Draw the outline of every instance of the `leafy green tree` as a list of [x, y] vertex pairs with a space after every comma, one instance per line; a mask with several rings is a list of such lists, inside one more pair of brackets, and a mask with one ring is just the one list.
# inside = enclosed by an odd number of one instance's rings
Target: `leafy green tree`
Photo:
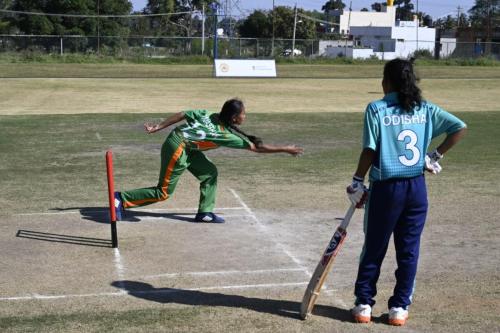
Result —
[[492, 31], [498, 27], [500, 20], [500, 5], [498, 0], [476, 0], [474, 6], [469, 10], [470, 18], [471, 25], [477, 29], [483, 31], [485, 38], [486, 43], [485, 46], [485, 54], [490, 54], [492, 46], [491, 42], [492, 40]]
[[[330, 14], [331, 11], [337, 10], [341, 11], [342, 10], [346, 7], [345, 3], [342, 2], [342, 0], [329, 0], [321, 8], [325, 14], [325, 20], [333, 23], [334, 24], [338, 24], [340, 19], [340, 17], [339, 16], [335, 16], [331, 17]], [[326, 26], [327, 30], [330, 30], [331, 26], [327, 27]]]
[[12, 0], [0, 0], [0, 9], [9, 9], [9, 8], [12, 4]]
[[396, 18], [402, 21], [412, 21], [413, 19], [414, 10], [414, 6], [412, 2], [411, 1], [413, 0], [395, 0], [393, 5], [397, 6], [396, 14]]
[[[129, 20], [118, 18], [78, 17], [38, 15], [23, 15], [14, 15], [11, 23], [20, 33], [36, 35], [80, 35], [85, 36], [89, 38], [70, 39], [66, 41], [65, 48], [73, 49], [77, 51], [85, 50], [90, 47], [99, 50], [101, 46], [109, 47], [112, 51], [123, 42], [123, 37], [127, 37], [129, 32]], [[96, 15], [120, 15], [129, 14], [133, 5], [127, 0], [54, 0], [39, 1], [35, 0], [12, 0], [12, 9], [18, 11], [24, 11], [44, 13], [63, 14]], [[47, 40], [40, 44], [48, 49], [54, 47]], [[105, 36], [119, 36], [122, 38], [105, 38]]]
[[[267, 12], [260, 10], [256, 10], [248, 16], [242, 23], [239, 28], [239, 32], [242, 37], [253, 38], [272, 38], [272, 18]], [[275, 20], [275, 26], [278, 24]]]
[[382, 11], [382, 7], [383, 3], [377, 2], [376, 2], [372, 4], [371, 7], [373, 11], [380, 12]]
[[[29, 34], [52, 34], [56, 35], [75, 34], [85, 35], [89, 36], [97, 34], [98, 28], [100, 35], [121, 36], [128, 34], [128, 29], [126, 20], [116, 19], [98, 19], [94, 17], [83, 18], [59, 16], [29, 15], [18, 15], [13, 19], [13, 23], [22, 33]], [[12, 9], [18, 11], [25, 11], [45, 13], [93, 15], [97, 14], [106, 15], [129, 14], [132, 8], [132, 4], [127, 0], [75, 0], [71, 1], [63, 0], [48, 0], [44, 1], [30, 0], [12, 0]]]
[[[254, 10], [239, 26], [239, 32], [242, 37], [257, 38], [272, 38], [272, 11]], [[274, 22], [275, 38], [290, 39], [293, 37], [293, 33], [295, 16], [295, 9], [290, 7], [282, 6], [278, 6], [274, 8]], [[296, 28], [296, 39], [311, 39], [316, 37], [316, 25], [314, 21], [300, 17], [300, 13], [314, 18], [314, 12], [307, 12], [302, 9], [297, 9], [298, 14]]]
[[[172, 16], [168, 15], [169, 16], [154, 16], [150, 18], [150, 28], [154, 35], [177, 35], [177, 28], [175, 28], [172, 20]], [[148, 0], [144, 11], [147, 14], [175, 13], [175, 7], [176, 3], [175, 0]]]
[[420, 21], [422, 26], [428, 27], [432, 27], [433, 25], [433, 20], [431, 16], [423, 12], [419, 12], [418, 15]]
[[[414, 10], [414, 6], [412, 2], [412, 0], [395, 0], [393, 5], [397, 7], [396, 14], [396, 19], [404, 21], [409, 21], [413, 20]], [[386, 2], [376, 2], [371, 5], [372, 10], [376, 11], [377, 12], [381, 12], [384, 5], [386, 5]]]
[[457, 21], [455, 17], [450, 15], [446, 15], [448, 16], [437, 19], [434, 23], [434, 27], [439, 29], [442, 30], [448, 30], [455, 29], [457, 26]]
[[[279, 7], [275, 7], [275, 37], [280, 38], [289, 39], [293, 37], [293, 33], [295, 14], [294, 8], [282, 6], [277, 6]], [[300, 17], [300, 13], [308, 16], [312, 16], [307, 12], [302, 9], [298, 8], [297, 11], [298, 14], [296, 28], [296, 39], [311, 39], [316, 37], [316, 26], [314, 22], [310, 20]]]
[[[99, 0], [99, 7], [97, 10], [97, 5], [95, 0], [85, 0], [89, 3], [88, 8], [95, 13], [98, 10], [100, 15], [127, 15], [131, 13], [132, 9], [132, 5], [130, 1], [126, 0]], [[129, 25], [131, 20], [124, 18], [107, 18], [105, 19], [99, 19], [98, 25], [99, 29], [99, 34], [105, 36], [116, 36], [127, 37], [130, 31]], [[84, 29], [95, 29], [88, 25]], [[58, 0], [58, 1], [67, 3], [67, 0]]]
[[[3, 16], [0, 16], [0, 33], [4, 34], [5, 33], [9, 33], [10, 31], [11, 24], [9, 19]], [[10, 9], [12, 4], [12, 0], [0, 0], [0, 9]]]
[[[43, 16], [27, 15], [19, 15], [14, 18], [13, 22], [19, 29], [22, 33], [29, 34], [52, 34], [55, 32], [54, 25], [54, 21], [60, 21], [60, 18], [56, 17]], [[33, 0], [14, 0], [12, 5], [12, 9], [18, 11], [44, 12], [44, 2], [37, 1]]]
[[498, 26], [500, 19], [500, 4], [498, 0], [476, 0], [474, 6], [468, 11], [469, 15], [472, 26], [482, 28], [486, 30], [491, 30], [494, 25]]
[[326, 13], [327, 13], [332, 10], [342, 10], [346, 7], [345, 3], [342, 2], [342, 0], [329, 0], [322, 6], [322, 10]]

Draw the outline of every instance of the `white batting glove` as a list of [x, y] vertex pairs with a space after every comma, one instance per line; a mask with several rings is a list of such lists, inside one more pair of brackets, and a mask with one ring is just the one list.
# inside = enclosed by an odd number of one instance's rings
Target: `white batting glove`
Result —
[[442, 168], [438, 162], [439, 160], [443, 158], [443, 155], [441, 154], [436, 150], [426, 154], [425, 159], [425, 169], [429, 172], [433, 174], [437, 174], [441, 172]]
[[366, 202], [368, 191], [366, 187], [363, 183], [364, 179], [359, 177], [354, 176], [353, 179], [352, 183], [346, 188], [347, 195], [351, 203], [355, 205], [357, 209], [358, 208], [362, 208]]

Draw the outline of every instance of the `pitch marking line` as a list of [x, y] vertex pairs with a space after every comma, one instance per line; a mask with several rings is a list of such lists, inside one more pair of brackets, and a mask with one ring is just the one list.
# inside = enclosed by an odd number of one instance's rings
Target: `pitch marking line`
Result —
[[[241, 198], [236, 192], [236, 191], [230, 188], [230, 190], [235, 197], [247, 212], [254, 220], [259, 226], [262, 231], [267, 234], [270, 235], [267, 227], [262, 223], [260, 221], [248, 206]], [[312, 273], [305, 267], [304, 267], [300, 261], [279, 242], [275, 240], [275, 238], [271, 236], [271, 238], [275, 241], [276, 245], [284, 251], [286, 255], [290, 257], [300, 268], [304, 273], [308, 275], [308, 277], [312, 277]], [[326, 294], [331, 294], [335, 289], [330, 289], [325, 282], [320, 290], [328, 292]], [[337, 298], [338, 303], [346, 307], [348, 306], [339, 298]]]
[[121, 255], [118, 248], [114, 248], [114, 260], [115, 268], [118, 279], [118, 285], [121, 289], [121, 293], [127, 293], [124, 289], [123, 281], [125, 280], [125, 271]]
[[302, 264], [295, 256], [286, 249], [284, 245], [283, 245], [272, 236], [267, 227], [262, 223], [260, 221], [257, 217], [245, 202], [241, 198], [236, 192], [235, 190], [230, 188], [230, 190], [233, 195], [238, 201], [248, 214], [257, 224], [261, 230], [261, 231], [271, 237], [277, 247], [279, 247], [300, 269], [310, 277], [313, 276]]
[[241, 275], [250, 274], [254, 274], [271, 273], [284, 272], [303, 271], [303, 268], [285, 268], [281, 269], [273, 269], [251, 270], [246, 271], [234, 270], [223, 271], [201, 272], [194, 272], [172, 273], [168, 273], [153, 275], [145, 276], [141, 278], [146, 279], [163, 278], [161, 277], [169, 278], [173, 278], [181, 276], [200, 276], [223, 275], [228, 275], [243, 274]]
[[[54, 215], [79, 214], [81, 214], [81, 210], [67, 210], [69, 211], [57, 212], [36, 212], [22, 213], [14, 214], [14, 216], [21, 216]], [[181, 208], [161, 209], [130, 209], [130, 211], [149, 212], [164, 212], [168, 213], [169, 212], [189, 211], [197, 212], [198, 208], [189, 207], [185, 208]], [[87, 210], [83, 211], [87, 214], [92, 213], [105, 213], [110, 210], [107, 208], [103, 208], [101, 209]], [[221, 208], [217, 208], [216, 211], [235, 210], [243, 210], [243, 207], [223, 207]]]
[[0, 301], [36, 300], [41, 300], [64, 299], [71, 298], [94, 297], [119, 296], [124, 296], [138, 294], [160, 294], [181, 292], [190, 291], [220, 290], [236, 289], [281, 288], [303, 286], [308, 284], [308, 282], [293, 282], [289, 283], [278, 283], [260, 284], [238, 285], [215, 286], [207, 287], [181, 289], [149, 290], [141, 290], [130, 292], [125, 290], [118, 292], [97, 293], [83, 294], [50, 295], [44, 295], [33, 293], [28, 296], [10, 297], [1, 297]]
[[[156, 221], [161, 220], [159, 221], [164, 221], [170, 217], [166, 216], [137, 216], [134, 218], [136, 218], [140, 221]], [[242, 214], [221, 214], [222, 217], [227, 218], [241, 218], [250, 217], [250, 215]], [[192, 214], [176, 214], [177, 216], [187, 218], [194, 218]], [[126, 215], [121, 222], [128, 222]]]

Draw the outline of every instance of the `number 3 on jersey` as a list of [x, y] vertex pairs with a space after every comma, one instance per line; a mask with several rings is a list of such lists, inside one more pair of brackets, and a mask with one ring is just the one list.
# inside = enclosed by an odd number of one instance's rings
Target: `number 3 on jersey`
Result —
[[405, 149], [411, 151], [412, 156], [409, 160], [406, 155], [400, 155], [399, 160], [403, 165], [408, 166], [413, 166], [419, 162], [421, 154], [416, 145], [418, 140], [417, 136], [415, 132], [407, 129], [400, 132], [397, 139], [402, 142], [406, 142], [408, 137], [410, 141], [406, 143]]

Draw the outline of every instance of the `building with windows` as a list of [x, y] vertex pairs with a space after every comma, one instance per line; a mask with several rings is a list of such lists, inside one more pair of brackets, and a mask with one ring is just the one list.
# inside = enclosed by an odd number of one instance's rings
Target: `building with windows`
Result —
[[324, 56], [333, 57], [343, 56], [357, 59], [375, 57], [382, 59], [389, 60], [398, 57], [406, 58], [412, 56], [416, 51], [428, 50], [430, 54], [434, 54], [436, 31], [434, 28], [422, 27], [419, 21], [416, 17], [413, 21], [402, 21], [396, 20], [396, 7], [393, 6], [393, 0], [388, 0], [386, 5], [382, 7], [382, 12], [364, 12], [344, 11], [340, 14], [339, 25], [340, 33], [345, 32], [349, 39], [353, 43], [347, 43], [343, 46], [334, 46], [326, 47], [323, 53]]

